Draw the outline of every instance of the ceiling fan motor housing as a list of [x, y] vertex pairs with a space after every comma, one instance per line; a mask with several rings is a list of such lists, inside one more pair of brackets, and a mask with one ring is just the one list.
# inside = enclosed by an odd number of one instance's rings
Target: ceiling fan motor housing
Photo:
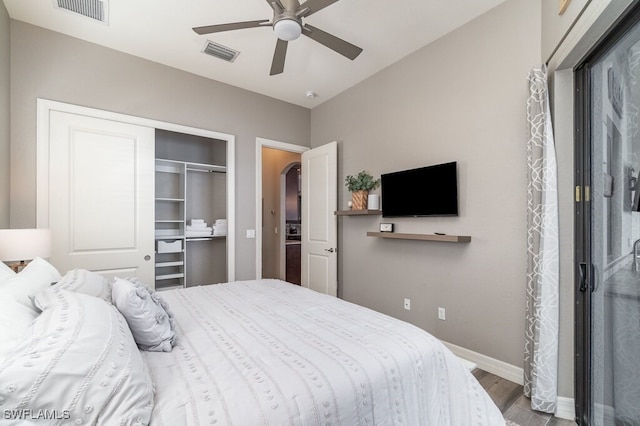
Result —
[[278, 38], [285, 41], [291, 41], [299, 38], [302, 32], [302, 20], [296, 13], [300, 3], [296, 0], [277, 0], [273, 2], [274, 15], [273, 20], [273, 30]]
[[297, 39], [301, 35], [302, 29], [301, 24], [296, 20], [288, 18], [284, 18], [279, 20], [274, 23], [273, 28], [274, 32], [279, 39], [286, 41], [291, 41]]

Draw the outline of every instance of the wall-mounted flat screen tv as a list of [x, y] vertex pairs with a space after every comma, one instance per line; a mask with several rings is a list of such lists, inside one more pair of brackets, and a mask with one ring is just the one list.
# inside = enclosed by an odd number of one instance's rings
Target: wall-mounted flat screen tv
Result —
[[382, 216], [387, 217], [450, 216], [458, 216], [458, 210], [457, 161], [436, 165], [384, 174], [381, 175]]

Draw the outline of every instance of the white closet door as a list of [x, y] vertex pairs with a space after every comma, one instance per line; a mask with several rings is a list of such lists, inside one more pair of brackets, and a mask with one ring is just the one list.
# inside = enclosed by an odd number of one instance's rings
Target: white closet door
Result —
[[61, 272], [76, 268], [82, 268], [100, 272], [108, 276], [137, 276], [145, 283], [153, 287], [154, 278], [154, 129], [147, 127], [55, 111], [50, 115], [49, 154], [49, 224], [53, 238], [53, 253], [50, 260]]
[[330, 143], [302, 153], [302, 213], [301, 260], [301, 285], [322, 293], [337, 296], [337, 219], [335, 212], [337, 205], [337, 142]]

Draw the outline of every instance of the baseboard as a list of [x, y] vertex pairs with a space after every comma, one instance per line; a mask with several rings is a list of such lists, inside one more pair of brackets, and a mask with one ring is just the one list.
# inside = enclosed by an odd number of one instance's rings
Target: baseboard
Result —
[[505, 362], [501, 361], [456, 345], [447, 342], [443, 342], [453, 353], [459, 357], [475, 363], [479, 369], [489, 372], [512, 382], [523, 385], [523, 377], [524, 373], [522, 368], [514, 366]]
[[557, 400], [557, 404], [556, 408], [555, 417], [571, 420], [575, 420], [575, 402], [574, 398], [558, 397]]
[[[478, 368], [515, 383], [523, 386], [523, 381], [524, 373], [523, 368], [518, 367], [456, 345], [447, 342], [443, 342], [456, 356], [476, 364]], [[562, 397], [558, 397], [555, 416], [559, 418], [573, 420], [575, 419], [575, 402], [573, 398]]]

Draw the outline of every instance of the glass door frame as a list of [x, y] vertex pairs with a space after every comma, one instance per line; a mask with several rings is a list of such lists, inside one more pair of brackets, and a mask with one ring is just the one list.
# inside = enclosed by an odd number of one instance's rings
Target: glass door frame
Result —
[[591, 315], [592, 303], [591, 294], [597, 284], [592, 261], [592, 239], [591, 228], [593, 218], [591, 212], [591, 154], [592, 150], [591, 131], [591, 101], [592, 89], [589, 76], [591, 68], [598, 61], [627, 34], [629, 30], [640, 23], [640, 3], [636, 2], [617, 20], [574, 69], [575, 95], [575, 135], [574, 157], [575, 181], [575, 242], [574, 335], [575, 363], [574, 367], [575, 381], [575, 402], [576, 422], [580, 425], [590, 425], [592, 418], [591, 408], [593, 399], [591, 374], [592, 358], [591, 352], [592, 342], [592, 319]]

